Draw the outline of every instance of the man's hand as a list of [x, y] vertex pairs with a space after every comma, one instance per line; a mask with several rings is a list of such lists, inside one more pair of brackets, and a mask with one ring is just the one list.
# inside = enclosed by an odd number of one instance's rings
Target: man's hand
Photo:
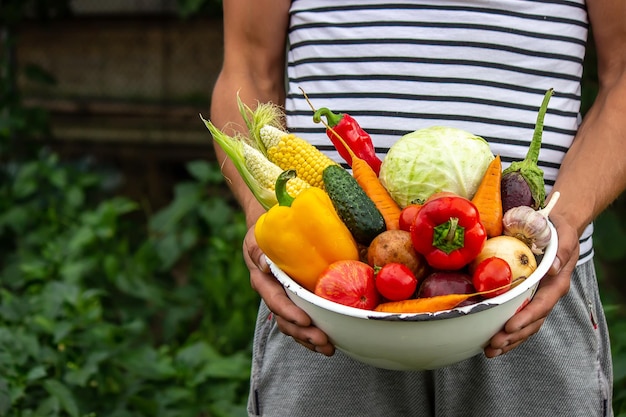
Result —
[[243, 245], [243, 251], [244, 259], [250, 271], [251, 286], [261, 297], [274, 315], [279, 328], [284, 334], [293, 337], [295, 341], [313, 351], [329, 356], [334, 354], [335, 348], [329, 341], [327, 335], [313, 325], [309, 316], [289, 299], [283, 287], [270, 272], [263, 253], [257, 245], [254, 235], [254, 227], [251, 227], [246, 234]]
[[524, 308], [507, 321], [503, 329], [492, 338], [489, 345], [484, 350], [486, 356], [492, 358], [508, 352], [515, 348], [539, 331], [547, 316], [557, 303], [569, 290], [571, 276], [575, 268], [579, 255], [579, 238], [577, 232], [564, 218], [554, 214], [550, 219], [556, 228], [559, 240], [557, 255], [548, 273], [543, 277], [531, 302]]

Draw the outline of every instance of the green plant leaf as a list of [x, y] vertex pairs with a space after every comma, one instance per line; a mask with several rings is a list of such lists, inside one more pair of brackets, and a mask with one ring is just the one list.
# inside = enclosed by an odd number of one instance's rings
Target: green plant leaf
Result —
[[37, 403], [37, 407], [33, 413], [32, 410], [28, 410], [32, 416], [61, 417], [61, 407], [59, 399], [55, 395], [50, 394], [47, 398]]
[[52, 185], [53, 185], [57, 188], [62, 189], [66, 188], [68, 183], [68, 173], [66, 170], [62, 170], [54, 169], [49, 173], [48, 179]]
[[60, 343], [64, 339], [68, 337], [71, 332], [75, 329], [75, 323], [68, 321], [60, 321], [55, 324], [53, 332], [53, 342], [56, 344]]
[[13, 181], [13, 192], [16, 198], [25, 198], [35, 193], [38, 188], [38, 182], [37, 173], [39, 166], [36, 162], [30, 162], [21, 167]]
[[45, 377], [47, 375], [46, 368], [42, 365], [38, 365], [33, 368], [27, 373], [26, 378], [27, 381], [31, 381]]
[[79, 417], [79, 410], [75, 399], [72, 393], [66, 386], [66, 385], [55, 379], [48, 379], [43, 381], [43, 385], [47, 392], [52, 396], [57, 399], [62, 409], [66, 411], [71, 417]]
[[75, 186], [69, 186], [64, 190], [65, 201], [70, 207], [77, 208], [81, 207], [85, 201], [85, 193], [81, 187]]
[[0, 214], [0, 230], [4, 228], [9, 228], [13, 230], [17, 233], [23, 233], [30, 224], [32, 219], [29, 215], [29, 211], [24, 209], [24, 207], [18, 204], [17, 204], [7, 209], [4, 213]]
[[154, 215], [150, 220], [150, 228], [158, 235], [171, 231], [176, 228], [181, 220], [189, 213], [194, 211], [196, 206], [201, 202], [202, 192], [202, 188], [196, 184], [190, 183], [180, 183], [175, 188], [175, 195], [174, 199], [170, 205], [164, 208]]
[[88, 354], [85, 363], [67, 372], [64, 379], [69, 384], [84, 387], [90, 382], [90, 380], [98, 375], [100, 364], [110, 357], [112, 353], [105, 351], [96, 351]]
[[88, 226], [83, 226], [77, 229], [67, 244], [67, 248], [70, 253], [79, 253], [87, 246], [91, 244], [95, 241], [96, 236], [92, 227]]
[[156, 350], [149, 346], [143, 346], [127, 352], [122, 356], [117, 357], [116, 360], [129, 371], [138, 376], [152, 380], [162, 380], [176, 376], [176, 371], [172, 364], [172, 358], [162, 354]]
[[250, 373], [250, 359], [245, 355], [241, 353], [239, 353], [226, 357], [221, 357], [206, 363], [199, 371], [195, 378], [194, 378], [196, 382], [203, 381], [206, 377], [217, 378], [224, 378], [248, 380]]
[[173, 235], [167, 235], [157, 241], [156, 246], [157, 252], [159, 256], [162, 263], [162, 269], [166, 270], [170, 268], [177, 262], [181, 255], [183, 251], [182, 247], [177, 236]]
[[229, 224], [229, 220], [232, 219], [233, 211], [231, 207], [223, 200], [214, 200], [202, 207], [200, 212], [206, 222], [212, 227], [221, 231], [224, 227], [224, 226]]
[[175, 360], [180, 364], [191, 369], [195, 368], [209, 361], [216, 360], [220, 357], [219, 353], [210, 345], [204, 341], [198, 341], [196, 342], [184, 347], [177, 352]]
[[63, 279], [73, 283], [78, 283], [82, 279], [87, 276], [94, 271], [97, 265], [96, 259], [92, 258], [86, 258], [84, 259], [68, 260], [60, 266], [59, 274]]
[[210, 164], [205, 161], [199, 160], [201, 161], [192, 161], [187, 163], [186, 167], [188, 172], [197, 180], [201, 183], [205, 184], [209, 182], [214, 177], [214, 173]]

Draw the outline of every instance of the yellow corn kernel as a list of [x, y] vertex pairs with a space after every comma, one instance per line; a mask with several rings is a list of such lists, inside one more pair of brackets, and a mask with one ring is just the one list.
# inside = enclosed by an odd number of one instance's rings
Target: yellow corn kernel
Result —
[[269, 160], [277, 165], [283, 170], [287, 170], [292, 169], [296, 171], [298, 177], [313, 186], [323, 188], [322, 172], [327, 166], [337, 164], [331, 159], [305, 140], [293, 134], [288, 133], [269, 125], [265, 125], [260, 130], [260, 137], [267, 151], [267, 156]]
[[[248, 171], [257, 182], [260, 187], [275, 192], [275, 184], [278, 177], [283, 170], [264, 156], [260, 151], [247, 144], [242, 142], [243, 148], [243, 157]], [[287, 183], [287, 190], [290, 196], [295, 197], [303, 190], [311, 186], [299, 177], [291, 178]]]

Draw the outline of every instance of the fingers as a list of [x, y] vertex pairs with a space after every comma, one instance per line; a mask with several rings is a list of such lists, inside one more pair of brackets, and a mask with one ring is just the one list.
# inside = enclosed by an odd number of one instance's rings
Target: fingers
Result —
[[552, 220], [557, 230], [559, 238], [559, 246], [557, 252], [557, 256], [546, 276], [542, 278], [533, 299], [527, 306], [517, 313], [507, 322], [502, 330], [492, 337], [489, 344], [484, 351], [485, 355], [491, 358], [508, 352], [514, 349], [540, 330], [550, 312], [558, 302], [569, 290], [571, 276], [578, 260], [579, 248], [577, 232], [562, 219], [558, 217]]
[[558, 244], [557, 255], [547, 275], [555, 275], [559, 274], [564, 266], [570, 264], [572, 272], [579, 255], [579, 239], [578, 232], [562, 217], [558, 215], [552, 215], [550, 219], [556, 229], [558, 238]]
[[250, 271], [258, 270], [266, 274], [270, 272], [270, 270], [263, 253], [257, 244], [254, 234], [254, 227], [251, 227], [244, 238], [243, 247], [243, 254], [244, 260]]
[[489, 345], [485, 350], [486, 357], [494, 357], [506, 353], [519, 346], [520, 344], [539, 331], [549, 313], [561, 297], [566, 293], [569, 286], [569, 276], [566, 277], [561, 276], [557, 277], [545, 277], [539, 287], [531, 302], [527, 306], [517, 313], [507, 322], [502, 330], [492, 337]]
[[521, 331], [525, 328], [540, 320], [545, 319], [561, 297], [568, 293], [570, 282], [570, 273], [562, 273], [556, 276], [547, 276], [543, 278], [531, 302], [523, 309], [511, 318], [505, 325], [504, 331], [512, 335]]
[[284, 333], [292, 337], [303, 346], [311, 350], [328, 356], [332, 356], [335, 350], [334, 346], [330, 343], [326, 334], [314, 326], [302, 327], [286, 320], [277, 315], [276, 319], [279, 329]]
[[290, 300], [281, 284], [271, 274], [264, 255], [256, 243], [252, 227], [245, 236], [243, 247], [244, 259], [250, 271], [250, 279], [252, 288], [260, 295], [269, 309], [274, 314], [279, 330], [283, 333], [292, 337], [296, 342], [313, 351], [329, 356], [333, 355], [335, 351], [326, 334], [312, 324], [310, 317]]
[[502, 331], [495, 335], [491, 340], [489, 345], [484, 350], [485, 356], [489, 358], [497, 357], [510, 351], [516, 348], [533, 335], [539, 331], [545, 320], [545, 317], [531, 323], [531, 324], [520, 329], [514, 333], [509, 333]]
[[274, 277], [268, 274], [261, 273], [258, 271], [251, 273], [251, 279], [252, 287], [257, 291], [268, 307], [275, 315], [296, 326], [307, 327], [312, 325], [310, 317], [302, 310], [293, 303], [287, 296], [283, 287]]
[[539, 331], [545, 320], [560, 298], [568, 292], [570, 276], [562, 273], [557, 276], [547, 276], [543, 278], [531, 302], [524, 308], [509, 319], [502, 330], [492, 337], [489, 344], [485, 349], [485, 355], [488, 357], [494, 357], [508, 352], [515, 348]]

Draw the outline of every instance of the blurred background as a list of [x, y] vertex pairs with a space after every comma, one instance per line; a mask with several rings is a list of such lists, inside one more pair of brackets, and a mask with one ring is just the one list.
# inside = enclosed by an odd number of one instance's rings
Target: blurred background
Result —
[[[251, 341], [258, 298], [251, 288], [240, 250], [246, 224], [229, 194], [214, 157], [210, 136], [198, 115], [208, 116], [210, 92], [222, 62], [221, 4], [219, 0], [0, 0], [0, 416], [245, 416]], [[626, 337], [624, 300], [626, 285], [626, 200], [623, 195], [596, 222], [596, 261], [604, 304], [611, 330], [615, 373], [615, 415], [626, 416]], [[593, 47], [588, 48], [582, 111], [589, 107], [598, 88]]]
[[90, 154], [121, 169], [128, 180], [124, 184], [124, 191], [161, 205], [168, 201], [172, 182], [179, 179], [184, 162], [200, 157], [211, 159], [210, 138], [198, 115], [207, 112], [210, 92], [221, 65], [222, 47], [221, 13], [218, 2], [193, 2], [194, 9], [185, 8], [183, 3], [172, 0], [167, 1], [115, 0], [105, 2], [93, 0], [58, 0], [45, 2], [21, 1], [12, 3], [33, 4], [36, 12], [48, 14], [40, 19], [23, 18], [16, 31], [14, 63], [17, 69], [17, 84], [25, 106], [42, 108], [50, 114], [50, 132], [43, 139], [57, 151], [68, 157]]

